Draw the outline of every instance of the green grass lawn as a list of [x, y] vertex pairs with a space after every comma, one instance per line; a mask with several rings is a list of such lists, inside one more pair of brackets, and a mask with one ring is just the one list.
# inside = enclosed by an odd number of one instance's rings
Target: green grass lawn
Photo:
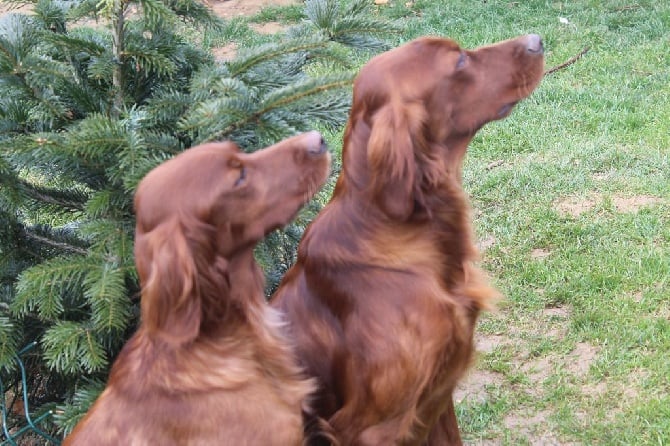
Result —
[[[404, 27], [395, 44], [426, 34], [449, 36], [469, 48], [531, 32], [544, 36], [547, 68], [562, 63], [588, 46], [589, 50], [578, 62], [547, 77], [535, 93], [506, 120], [486, 126], [472, 143], [465, 163], [464, 184], [472, 199], [474, 225], [482, 246], [483, 264], [505, 297], [496, 313], [484, 315], [478, 328], [479, 360], [458, 394], [458, 413], [465, 440], [470, 444], [580, 444], [665, 445], [670, 443], [670, 2], [654, 0], [590, 1], [536, 1], [394, 0], [375, 9], [376, 13], [398, 20]], [[276, 8], [253, 17], [252, 22], [272, 21], [278, 15], [282, 21], [300, 20], [299, 10]]]

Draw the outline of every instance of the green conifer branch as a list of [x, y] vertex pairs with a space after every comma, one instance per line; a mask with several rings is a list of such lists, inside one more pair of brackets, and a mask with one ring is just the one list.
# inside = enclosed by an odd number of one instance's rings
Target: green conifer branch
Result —
[[308, 40], [296, 42], [290, 41], [286, 43], [274, 44], [268, 44], [241, 54], [234, 60], [227, 63], [228, 69], [232, 77], [240, 76], [255, 66], [267, 61], [272, 60], [284, 55], [304, 51], [308, 51], [320, 48], [326, 45], [328, 40], [320, 36]]
[[91, 380], [83, 386], [76, 389], [70, 404], [59, 405], [55, 417], [56, 421], [63, 429], [65, 435], [69, 434], [75, 426], [83, 417], [86, 413], [89, 407], [93, 404], [105, 387], [105, 383], [101, 381]]
[[262, 116], [274, 110], [303, 99], [309, 96], [313, 96], [326, 91], [338, 88], [342, 88], [350, 85], [353, 79], [353, 74], [347, 74], [349, 75], [339, 76], [328, 82], [323, 82], [323, 79], [318, 79], [312, 80], [302, 85], [303, 88], [294, 87], [290, 89], [291, 93], [286, 95], [284, 91], [275, 92], [263, 102], [263, 107], [244, 117], [230, 124], [224, 128], [208, 136], [204, 141], [209, 141], [219, 139], [230, 134], [248, 124], [257, 120]]
[[41, 244], [50, 248], [54, 248], [61, 251], [73, 253], [74, 254], [85, 255], [89, 252], [87, 249], [64, 242], [55, 240], [38, 233], [26, 228], [23, 233], [25, 237]]
[[41, 203], [55, 206], [70, 211], [83, 211], [85, 203], [89, 199], [87, 194], [75, 189], [70, 189], [66, 191], [60, 189], [43, 187], [32, 184], [23, 179], [17, 179], [16, 183], [18, 190], [26, 196]]
[[[0, 369], [9, 369], [15, 367], [14, 356], [18, 348], [18, 344], [19, 340], [16, 332], [16, 328], [10, 317], [2, 315], [4, 316], [0, 316]], [[3, 313], [8, 309], [3, 309]]]
[[75, 374], [85, 372], [90, 373], [100, 370], [107, 362], [105, 351], [99, 341], [94, 335], [91, 329], [83, 324], [72, 321], [60, 321], [45, 331], [42, 341], [44, 354], [48, 367], [57, 372], [69, 374]]

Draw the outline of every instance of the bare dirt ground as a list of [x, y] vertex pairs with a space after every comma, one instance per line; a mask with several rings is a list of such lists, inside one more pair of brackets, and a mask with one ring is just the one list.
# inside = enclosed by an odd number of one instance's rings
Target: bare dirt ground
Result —
[[[267, 6], [285, 6], [299, 4], [301, 0], [204, 0], [205, 4], [218, 16], [228, 20], [243, 16], [253, 16]], [[213, 55], [219, 60], [228, 60], [234, 58], [237, 50], [235, 43], [231, 43], [220, 47], [212, 48]], [[32, 5], [15, 5], [7, 3], [0, 3], [0, 18], [10, 13], [22, 13], [29, 14], [32, 9]], [[277, 22], [268, 22], [261, 24], [251, 24], [250, 27], [260, 34], [271, 34], [279, 32], [283, 29], [283, 25]], [[93, 21], [84, 23], [88, 25], [93, 25]]]
[[239, 16], [247, 16], [254, 15], [266, 6], [285, 6], [300, 3], [296, 0], [214, 0], [204, 1], [218, 16], [229, 19]]
[[[218, 15], [225, 18], [232, 18], [238, 16], [247, 16], [255, 14], [267, 6], [285, 6], [299, 3], [299, 0], [205, 0], [205, 4], [207, 5]], [[31, 5], [22, 5], [18, 6], [4, 2], [0, 4], [0, 13], [5, 13], [11, 10], [28, 11], [31, 9]]]
[[[242, 16], [251, 16], [257, 13], [267, 6], [285, 6], [298, 4], [301, 0], [205, 0], [205, 4], [209, 6], [216, 15], [225, 19], [232, 19]], [[230, 43], [220, 47], [211, 48], [216, 60], [223, 61], [234, 58], [237, 51], [237, 47], [235, 43]], [[279, 32], [283, 29], [283, 25], [277, 22], [269, 22], [261, 24], [251, 24], [250, 27], [260, 34], [271, 34]]]
[[[212, 9], [215, 14], [226, 19], [230, 19], [241, 16], [250, 16], [256, 14], [265, 7], [270, 6], [284, 6], [298, 4], [301, 0], [204, 0], [205, 4]], [[16, 5], [2, 2], [0, 5], [0, 16], [13, 12], [29, 13], [32, 9], [32, 5]], [[265, 29], [263, 26], [261, 29]]]
[[[575, 218], [603, 203], [604, 199], [603, 195], [598, 193], [592, 193], [588, 196], [584, 197], [567, 197], [555, 204], [556, 209], [563, 215]], [[636, 213], [641, 209], [659, 204], [662, 200], [656, 197], [645, 195], [627, 197], [618, 194], [611, 197], [611, 203], [615, 210], [620, 213]]]

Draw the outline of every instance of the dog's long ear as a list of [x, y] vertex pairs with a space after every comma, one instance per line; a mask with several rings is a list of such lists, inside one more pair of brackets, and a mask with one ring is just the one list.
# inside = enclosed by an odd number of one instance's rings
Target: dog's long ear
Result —
[[372, 191], [374, 196], [385, 213], [394, 219], [405, 221], [410, 217], [415, 207], [416, 193], [420, 190], [421, 174], [417, 170], [417, 162], [415, 153], [423, 143], [423, 128], [425, 120], [425, 111], [423, 106], [419, 104], [394, 104], [392, 100], [375, 112], [372, 119], [372, 126], [367, 149], [368, 165], [370, 169]]
[[145, 233], [136, 235], [135, 256], [142, 289], [141, 311], [144, 326], [151, 333], [172, 344], [184, 344], [196, 338], [199, 332], [202, 314], [196, 263], [184, 231], [183, 225], [178, 218], [174, 218]]

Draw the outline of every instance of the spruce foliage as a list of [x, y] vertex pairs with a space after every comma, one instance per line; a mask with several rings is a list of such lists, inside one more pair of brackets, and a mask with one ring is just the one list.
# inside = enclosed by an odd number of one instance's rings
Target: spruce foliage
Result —
[[[219, 63], [190, 36], [204, 26], [213, 29], [226, 25], [195, 0], [84, 0], [80, 1], [38, 0], [31, 15], [11, 14], [0, 20], [0, 276], [0, 366], [4, 377], [15, 376], [15, 355], [20, 347], [36, 339], [39, 346], [30, 353], [31, 403], [37, 410], [59, 404], [57, 424], [66, 433], [83, 415], [100, 390], [112, 360], [138, 323], [139, 287], [133, 259], [133, 193], [140, 179], [152, 168], [190, 146], [204, 141], [231, 139], [250, 151], [317, 125], [338, 129], [346, 120], [352, 74], [342, 62], [347, 51], [384, 49], [383, 36], [394, 30], [391, 24], [371, 18], [364, 0], [354, 0], [344, 7], [334, 0], [306, 0], [305, 21], [270, 44], [241, 50], [234, 60]], [[292, 261], [295, 245], [305, 224], [305, 217], [282, 233], [275, 233], [258, 253], [273, 286]], [[309, 75], [320, 62], [333, 68], [329, 75]], [[81, 19], [98, 17], [97, 26], [82, 26]]]

